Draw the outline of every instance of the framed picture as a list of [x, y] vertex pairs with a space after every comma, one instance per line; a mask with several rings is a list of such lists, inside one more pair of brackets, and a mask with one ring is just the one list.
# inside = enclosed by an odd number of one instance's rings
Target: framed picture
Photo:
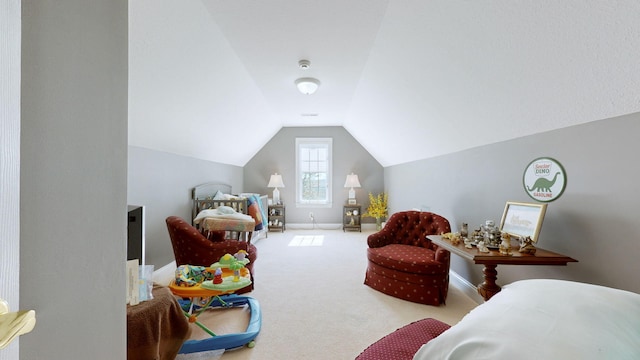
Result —
[[535, 244], [537, 242], [546, 210], [547, 204], [512, 202], [507, 202], [503, 213], [500, 225], [500, 230], [511, 235], [521, 237], [530, 237]]

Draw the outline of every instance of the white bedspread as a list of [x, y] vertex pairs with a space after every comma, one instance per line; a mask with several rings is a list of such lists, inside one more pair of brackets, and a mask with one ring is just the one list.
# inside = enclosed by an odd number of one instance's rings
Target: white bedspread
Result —
[[566, 359], [640, 359], [640, 295], [631, 292], [594, 285], [560, 280], [536, 279], [519, 281], [503, 287], [502, 291], [470, 312], [457, 324], [423, 346], [414, 356], [414, 360], [471, 359], [533, 359], [537, 360]]
[[203, 219], [208, 217], [226, 219], [232, 219], [248, 221], [255, 221], [250, 215], [243, 214], [237, 212], [231, 208], [226, 206], [221, 206], [215, 209], [208, 209], [200, 211], [194, 220], [194, 224], [199, 224]]

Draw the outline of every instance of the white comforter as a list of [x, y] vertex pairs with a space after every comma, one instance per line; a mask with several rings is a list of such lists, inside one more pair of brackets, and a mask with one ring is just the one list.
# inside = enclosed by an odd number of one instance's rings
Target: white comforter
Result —
[[253, 221], [253, 218], [249, 215], [244, 214], [236, 212], [233, 208], [225, 206], [221, 206], [215, 209], [208, 209], [200, 211], [194, 220], [194, 224], [199, 224], [203, 219], [208, 217], [226, 219], [234, 219], [248, 221]]
[[567, 359], [640, 359], [640, 295], [631, 292], [594, 285], [560, 280], [537, 279], [519, 281], [503, 287], [502, 291], [470, 312], [457, 324], [423, 346], [414, 356], [414, 360], [471, 359], [530, 359], [534, 360]]

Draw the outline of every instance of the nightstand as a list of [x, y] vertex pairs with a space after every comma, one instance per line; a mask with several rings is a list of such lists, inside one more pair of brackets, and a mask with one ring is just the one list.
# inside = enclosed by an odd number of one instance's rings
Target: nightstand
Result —
[[361, 206], [356, 204], [357, 205], [343, 205], [343, 212], [342, 216], [343, 220], [343, 231], [350, 230], [357, 230], [361, 232], [361, 217], [362, 215], [361, 210]]
[[284, 205], [268, 205], [268, 231], [277, 231], [284, 232], [286, 225], [285, 214], [285, 210], [286, 210]]

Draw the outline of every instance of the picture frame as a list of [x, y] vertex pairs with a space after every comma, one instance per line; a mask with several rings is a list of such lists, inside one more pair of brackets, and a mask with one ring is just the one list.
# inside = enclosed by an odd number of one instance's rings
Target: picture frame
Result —
[[515, 236], [523, 238], [527, 236], [531, 238], [533, 243], [537, 243], [540, 232], [547, 207], [547, 203], [529, 203], [508, 201], [505, 206], [500, 225], [500, 231]]

